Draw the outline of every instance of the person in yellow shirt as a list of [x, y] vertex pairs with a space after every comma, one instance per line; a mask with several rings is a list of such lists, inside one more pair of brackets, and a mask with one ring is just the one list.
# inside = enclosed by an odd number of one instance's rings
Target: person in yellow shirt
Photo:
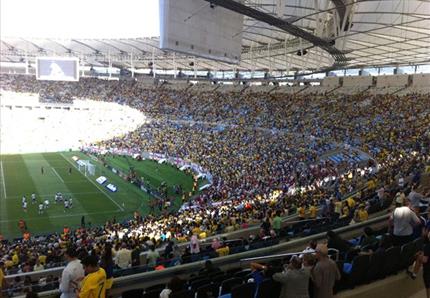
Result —
[[309, 208], [309, 215], [310, 219], [315, 219], [317, 215], [317, 208], [315, 204], [315, 201]]
[[346, 200], [347, 204], [350, 209], [354, 208], [356, 203], [353, 197], [348, 197]]
[[90, 255], [81, 261], [85, 272], [87, 274], [83, 280], [81, 288], [78, 295], [78, 298], [106, 298], [106, 274], [105, 270], [98, 265], [98, 257]]
[[4, 263], [0, 261], [0, 298], [3, 297], [2, 294], [2, 290], [6, 288], [6, 282], [4, 276]]
[[364, 204], [360, 204], [359, 207], [359, 209], [355, 212], [354, 219], [355, 222], [362, 222], [368, 220], [368, 213], [365, 209], [365, 205]]
[[306, 216], [304, 215], [306, 214], [305, 205], [301, 205], [297, 210], [298, 215], [299, 219], [300, 220], [304, 220]]
[[12, 257], [13, 266], [14, 265], [18, 265], [19, 261], [18, 253], [16, 252], [15, 252]]

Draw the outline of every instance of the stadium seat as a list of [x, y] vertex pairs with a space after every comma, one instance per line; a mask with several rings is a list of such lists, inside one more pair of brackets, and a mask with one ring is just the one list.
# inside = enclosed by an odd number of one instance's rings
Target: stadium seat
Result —
[[385, 262], [383, 268], [383, 277], [388, 276], [397, 272], [399, 263], [400, 257], [401, 248], [398, 246], [394, 246], [388, 249], [387, 248]]
[[231, 292], [231, 290], [234, 286], [241, 285], [243, 282], [244, 281], [240, 278], [234, 277], [223, 281], [221, 284], [220, 295], [223, 295]]
[[209, 279], [205, 278], [201, 279], [199, 279], [194, 281], [190, 283], [190, 289], [194, 291], [195, 291], [200, 287], [204, 285], [210, 284], [212, 282]]
[[234, 277], [242, 278], [242, 279], [251, 273], [251, 269], [244, 269], [244, 270], [237, 272], [234, 274]]
[[166, 286], [165, 284], [158, 284], [151, 286], [145, 289], [145, 292], [149, 292], [154, 290], [158, 290], [162, 291]]
[[414, 243], [413, 241], [406, 244], [404, 244], [401, 248], [400, 259], [398, 265], [398, 269], [400, 270], [405, 269], [412, 265], [415, 259], [415, 255], [417, 251], [417, 248], [415, 242]]
[[212, 283], [211, 284], [207, 284], [199, 287], [196, 291], [196, 298], [203, 298], [218, 297], [219, 289], [219, 285]]
[[169, 298], [194, 298], [194, 292], [190, 290], [185, 290], [175, 293], [173, 293], [169, 295]]
[[236, 286], [231, 289], [231, 297], [234, 298], [254, 298], [256, 288], [256, 284], [254, 283], [247, 283], [240, 285]]
[[344, 282], [344, 286], [350, 288], [352, 288], [358, 285], [363, 284], [366, 280], [366, 273], [369, 267], [370, 260], [370, 256], [368, 255], [361, 255], [356, 257], [355, 257], [352, 263], [352, 265], [351, 272], [343, 275], [345, 277]]
[[129, 290], [122, 293], [121, 296], [123, 298], [143, 298], [143, 289], [132, 289], [134, 290]]
[[159, 298], [159, 295], [162, 290], [155, 289], [155, 290], [150, 291], [146, 292], [143, 294], [143, 298]]
[[274, 281], [270, 278], [267, 279], [263, 280], [258, 287], [257, 291], [256, 298], [279, 297], [281, 288], [281, 284]]
[[386, 257], [385, 253], [383, 252], [376, 252], [370, 256], [369, 266], [368, 269], [367, 267], [366, 282], [370, 282], [379, 279], [384, 276], [383, 275], [383, 269]]

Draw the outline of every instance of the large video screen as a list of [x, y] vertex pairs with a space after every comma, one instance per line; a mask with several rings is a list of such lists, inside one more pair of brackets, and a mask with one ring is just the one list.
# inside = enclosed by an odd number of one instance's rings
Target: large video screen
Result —
[[231, 63], [238, 63], [241, 57], [242, 43], [243, 19], [243, 15], [234, 12], [217, 6], [212, 5], [208, 2], [201, 0], [160, 0], [160, 48], [164, 50], [171, 50], [195, 56]]
[[71, 57], [36, 57], [36, 78], [39, 80], [64, 81], [79, 81], [79, 59]]

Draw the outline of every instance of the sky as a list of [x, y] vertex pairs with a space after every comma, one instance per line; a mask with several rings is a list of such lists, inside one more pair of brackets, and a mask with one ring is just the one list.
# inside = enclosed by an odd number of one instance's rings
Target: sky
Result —
[[39, 0], [0, 0], [0, 33], [2, 37], [23, 37], [58, 38], [62, 39], [73, 38], [131, 38], [159, 36], [159, 0]]

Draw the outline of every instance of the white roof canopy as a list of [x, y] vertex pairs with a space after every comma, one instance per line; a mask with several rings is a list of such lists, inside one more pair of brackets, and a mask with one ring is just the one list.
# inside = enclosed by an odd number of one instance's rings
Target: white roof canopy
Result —
[[[377, 0], [373, 1], [343, 0], [245, 0], [243, 4], [269, 16], [273, 16], [310, 34], [331, 43], [333, 47], [342, 52], [346, 58], [343, 65], [335, 65], [335, 67], [370, 67], [402, 65], [430, 64], [430, 2], [422, 0]], [[228, 70], [285, 72], [287, 70], [313, 71], [330, 69], [337, 62], [329, 52], [302, 38], [270, 25], [263, 21], [245, 16], [243, 31], [242, 56], [240, 64], [236, 65], [161, 51], [158, 38], [90, 39], [62, 39], [1, 37], [1, 61], [20, 62], [27, 56], [31, 61], [34, 56], [77, 56], [85, 65], [107, 66], [111, 59], [113, 66], [121, 67], [148, 68], [154, 57], [156, 69], [173, 69], [194, 70], [193, 62], [197, 70]], [[202, 5], [210, 3], [202, 0]]]

